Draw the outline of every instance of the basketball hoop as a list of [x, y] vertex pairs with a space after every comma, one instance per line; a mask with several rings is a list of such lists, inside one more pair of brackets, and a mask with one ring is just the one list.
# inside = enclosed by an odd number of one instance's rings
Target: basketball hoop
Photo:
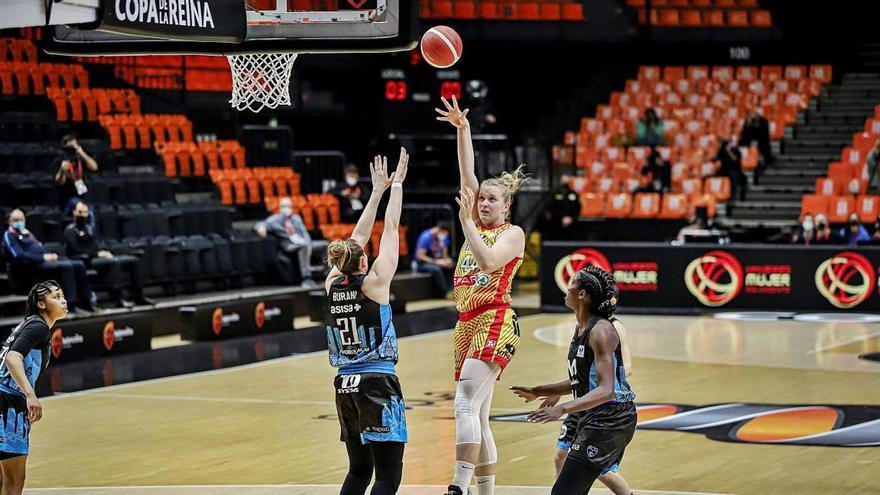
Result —
[[265, 108], [274, 109], [281, 105], [291, 105], [289, 87], [293, 65], [297, 57], [297, 53], [260, 53], [252, 54], [226, 55], [231, 69], [233, 86], [230, 102], [233, 107], [240, 111], [248, 109], [256, 113]]

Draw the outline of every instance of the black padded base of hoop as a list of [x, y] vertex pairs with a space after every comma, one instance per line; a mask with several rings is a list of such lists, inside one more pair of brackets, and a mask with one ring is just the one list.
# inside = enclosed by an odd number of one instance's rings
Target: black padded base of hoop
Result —
[[383, 53], [412, 50], [418, 43], [418, 5], [412, 0], [401, 0], [399, 4], [398, 19], [399, 23], [397, 34], [393, 36], [357, 38], [350, 37], [330, 38], [297, 38], [245, 40], [241, 43], [227, 43], [162, 40], [132, 37], [128, 40], [92, 40], [80, 39], [76, 36], [66, 40], [56, 39], [56, 30], [73, 29], [66, 26], [52, 27], [51, 36], [44, 37], [41, 46], [48, 54], [74, 56], [121, 56], [157, 54], [194, 55], [226, 55], [283, 52], [303, 54], [342, 53]]

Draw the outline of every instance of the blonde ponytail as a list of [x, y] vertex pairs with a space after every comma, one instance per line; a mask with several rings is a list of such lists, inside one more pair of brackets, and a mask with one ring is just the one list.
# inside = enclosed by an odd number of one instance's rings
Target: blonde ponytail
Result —
[[327, 249], [328, 256], [327, 261], [328, 265], [336, 268], [345, 275], [351, 275], [359, 270], [360, 266], [360, 260], [364, 253], [363, 249], [355, 240], [351, 239], [344, 240], [340, 239], [330, 243]]

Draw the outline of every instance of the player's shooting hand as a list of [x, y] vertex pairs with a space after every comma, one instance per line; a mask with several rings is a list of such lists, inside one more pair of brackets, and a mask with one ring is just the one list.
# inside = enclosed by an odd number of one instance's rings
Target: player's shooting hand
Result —
[[558, 420], [564, 413], [560, 406], [552, 406], [554, 407], [540, 408], [529, 414], [528, 418], [528, 422], [537, 423], [546, 423], [552, 421]]
[[526, 403], [536, 400], [540, 396], [534, 392], [534, 387], [516, 386], [512, 386], [508, 388], [516, 395], [524, 399]]
[[445, 98], [441, 97], [442, 102], [446, 108], [446, 111], [436, 108], [434, 109], [439, 115], [437, 118], [438, 121], [443, 121], [448, 122], [458, 129], [463, 129], [469, 126], [467, 115], [470, 109], [460, 110], [456, 99], [453, 95], [451, 105]]

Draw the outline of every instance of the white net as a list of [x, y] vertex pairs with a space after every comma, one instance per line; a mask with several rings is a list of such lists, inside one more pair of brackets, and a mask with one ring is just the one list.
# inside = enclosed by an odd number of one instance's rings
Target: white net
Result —
[[233, 107], [240, 111], [248, 109], [256, 113], [265, 108], [275, 108], [281, 105], [291, 105], [289, 87], [292, 69], [297, 53], [262, 53], [261, 54], [227, 55], [231, 70], [233, 85], [230, 102]]

